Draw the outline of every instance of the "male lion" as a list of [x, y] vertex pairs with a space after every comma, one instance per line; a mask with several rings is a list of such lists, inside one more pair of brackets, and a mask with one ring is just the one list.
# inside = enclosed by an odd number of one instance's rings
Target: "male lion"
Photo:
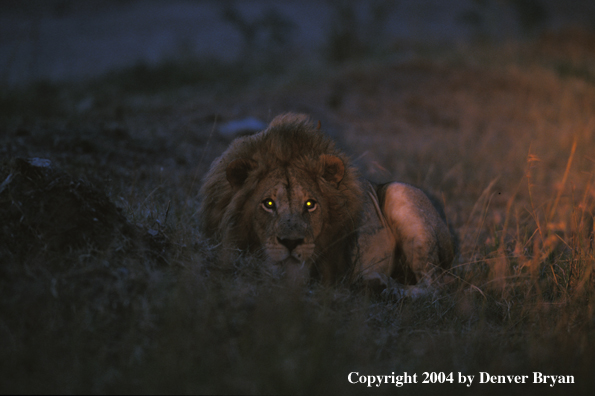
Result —
[[369, 286], [384, 289], [391, 283], [417, 285], [413, 288], [392, 287], [399, 292], [414, 296], [427, 289], [439, 268], [447, 268], [453, 260], [454, 253], [453, 238], [447, 226], [426, 195], [415, 187], [397, 182], [376, 186], [361, 179], [347, 156], [335, 147], [332, 141], [311, 125], [307, 116], [290, 113], [276, 117], [265, 131], [234, 140], [229, 147], [210, 167], [201, 190], [202, 202], [200, 210], [202, 233], [220, 245], [220, 261], [229, 264], [243, 251], [262, 257], [264, 265], [285, 270], [292, 278], [303, 279], [311, 277], [330, 283], [342, 280], [353, 281], [361, 278]]

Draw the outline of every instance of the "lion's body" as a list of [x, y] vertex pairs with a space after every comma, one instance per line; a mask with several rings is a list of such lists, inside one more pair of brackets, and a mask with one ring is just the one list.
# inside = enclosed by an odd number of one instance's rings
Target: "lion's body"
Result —
[[415, 285], [410, 291], [415, 294], [424, 292], [441, 270], [449, 267], [454, 258], [454, 244], [453, 235], [428, 197], [420, 190], [413, 186], [403, 183], [394, 182], [377, 187], [369, 183], [364, 199], [362, 224], [359, 229], [357, 245], [359, 249], [355, 255], [356, 273], [369, 283], [375, 283], [382, 288], [388, 286], [391, 278], [403, 285]]
[[447, 267], [453, 260], [453, 246], [450, 231], [427, 197], [420, 190], [406, 184], [394, 183], [376, 188], [361, 179], [347, 156], [335, 147], [332, 141], [311, 126], [307, 116], [288, 114], [274, 119], [267, 130], [251, 136], [239, 138], [212, 164], [201, 189], [203, 199], [200, 211], [203, 234], [221, 245], [221, 263], [230, 263], [239, 252], [248, 252], [261, 256], [265, 265], [280, 267], [297, 277], [312, 276], [329, 283], [360, 276], [366, 281], [375, 281], [387, 286], [386, 278], [391, 277], [402, 283], [422, 283], [428, 280], [435, 267]]

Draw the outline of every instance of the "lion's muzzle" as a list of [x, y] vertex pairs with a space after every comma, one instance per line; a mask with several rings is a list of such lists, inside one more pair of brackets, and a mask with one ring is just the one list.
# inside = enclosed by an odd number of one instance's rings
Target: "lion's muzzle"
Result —
[[313, 243], [308, 243], [305, 238], [293, 236], [289, 237], [277, 236], [274, 242], [265, 244], [268, 257], [274, 262], [280, 264], [288, 260], [293, 260], [302, 263], [311, 258], [314, 252], [315, 244]]
[[306, 238], [284, 238], [277, 236], [275, 242], [266, 244], [266, 251], [270, 264], [284, 272], [286, 277], [290, 280], [292, 284], [299, 285], [303, 284], [308, 279], [310, 272], [310, 266], [314, 256], [315, 244], [306, 242]]
[[298, 246], [304, 243], [304, 238], [293, 239], [287, 238], [281, 238], [277, 237], [277, 241], [282, 245], [286, 247], [290, 253]]

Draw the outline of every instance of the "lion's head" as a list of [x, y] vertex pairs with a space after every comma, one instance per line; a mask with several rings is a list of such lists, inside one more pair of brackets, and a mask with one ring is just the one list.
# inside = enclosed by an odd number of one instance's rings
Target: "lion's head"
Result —
[[334, 281], [349, 273], [352, 247], [356, 239], [355, 231], [359, 224], [362, 201], [362, 189], [358, 177], [347, 156], [334, 147], [333, 142], [313, 127], [305, 115], [287, 114], [275, 118], [266, 130], [254, 135], [236, 139], [224, 153], [213, 162], [201, 189], [202, 203], [200, 211], [202, 231], [208, 237], [222, 245], [222, 260], [232, 260], [231, 252], [245, 251], [261, 255], [265, 264], [280, 267], [291, 273], [304, 272], [328, 282]]

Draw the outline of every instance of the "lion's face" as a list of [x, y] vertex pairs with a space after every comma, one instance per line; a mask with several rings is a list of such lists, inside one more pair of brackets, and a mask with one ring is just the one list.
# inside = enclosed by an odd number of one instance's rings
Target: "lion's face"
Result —
[[[325, 155], [320, 159], [321, 165], [316, 174], [293, 166], [280, 167], [269, 171], [264, 177], [261, 175], [243, 206], [241, 223], [250, 225], [253, 242], [251, 248], [262, 252], [267, 263], [283, 270], [295, 278], [306, 278], [320, 251], [328, 241], [319, 238], [328, 219], [328, 199], [322, 191], [319, 183], [324, 183], [329, 188], [335, 188], [342, 178], [344, 170], [343, 162], [337, 157]], [[241, 159], [232, 162], [227, 169], [228, 182], [237, 190], [242, 190], [248, 177], [259, 164], [254, 161]]]
[[321, 231], [325, 218], [325, 205], [319, 189], [315, 181], [302, 171], [292, 168], [275, 170], [264, 180], [260, 183], [248, 205], [253, 205], [254, 215], [254, 228], [267, 259], [271, 263], [288, 265], [309, 263], [313, 257], [316, 246], [316, 241]]
[[356, 240], [362, 206], [362, 187], [355, 169], [350, 164], [348, 157], [335, 148], [333, 142], [313, 127], [304, 115], [288, 114], [275, 118], [266, 130], [253, 135], [236, 139], [222, 155], [213, 162], [201, 189], [202, 201], [200, 210], [201, 232], [219, 246], [219, 261], [222, 266], [230, 266], [240, 254], [258, 255], [276, 274], [280, 269], [292, 278], [314, 278], [329, 283], [348, 277], [352, 269], [351, 252]]

